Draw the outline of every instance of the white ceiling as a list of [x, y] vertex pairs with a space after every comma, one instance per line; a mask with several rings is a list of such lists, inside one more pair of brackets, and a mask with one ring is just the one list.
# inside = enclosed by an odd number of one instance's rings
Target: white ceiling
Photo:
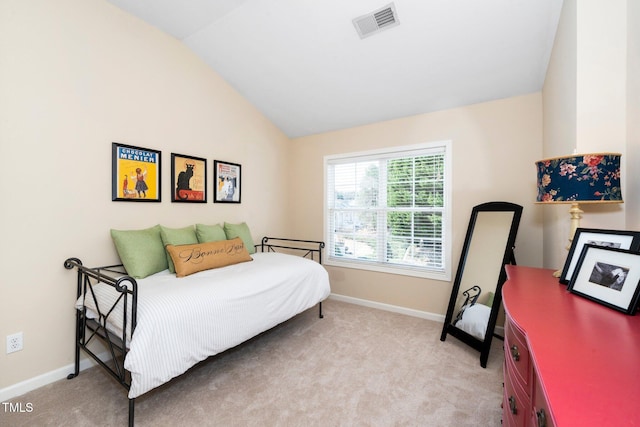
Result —
[[181, 40], [289, 136], [296, 137], [540, 91], [543, 84], [563, 0], [394, 0], [399, 25], [361, 40], [351, 20], [390, 4], [390, 0], [110, 0], [114, 4]]

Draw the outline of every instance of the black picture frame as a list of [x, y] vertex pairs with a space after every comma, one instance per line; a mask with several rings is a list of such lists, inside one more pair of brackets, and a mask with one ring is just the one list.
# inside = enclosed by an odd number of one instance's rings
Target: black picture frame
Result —
[[214, 196], [213, 203], [241, 203], [241, 186], [242, 182], [241, 171], [241, 165], [224, 161], [214, 160]]
[[640, 253], [633, 251], [589, 244], [585, 244], [579, 258], [575, 273], [568, 286], [568, 291], [629, 315], [634, 315], [637, 309], [640, 292]]
[[634, 231], [585, 228], [577, 228], [567, 257], [561, 274], [559, 279], [560, 283], [567, 284], [571, 281], [574, 271], [583, 248], [587, 244], [612, 247], [634, 251], [640, 250], [640, 232]]
[[179, 203], [207, 203], [207, 159], [182, 154], [171, 153], [171, 201]]
[[112, 201], [153, 202], [161, 202], [161, 151], [114, 142], [112, 142]]

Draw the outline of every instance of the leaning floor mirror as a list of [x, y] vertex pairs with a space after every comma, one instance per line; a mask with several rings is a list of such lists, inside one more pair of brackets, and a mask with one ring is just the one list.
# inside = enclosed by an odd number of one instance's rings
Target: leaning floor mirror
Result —
[[519, 205], [506, 202], [490, 202], [478, 205], [473, 208], [454, 282], [440, 341], [445, 341], [448, 333], [480, 352], [480, 365], [486, 367], [501, 302], [501, 288], [506, 279], [505, 264], [515, 264], [514, 245], [523, 208]]

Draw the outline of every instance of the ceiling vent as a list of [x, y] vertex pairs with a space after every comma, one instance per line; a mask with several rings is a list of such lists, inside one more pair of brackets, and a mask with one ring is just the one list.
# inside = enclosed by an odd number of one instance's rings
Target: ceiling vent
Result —
[[399, 25], [395, 8], [395, 5], [392, 3], [384, 7], [368, 14], [353, 19], [353, 23], [361, 39], [372, 35], [393, 27]]

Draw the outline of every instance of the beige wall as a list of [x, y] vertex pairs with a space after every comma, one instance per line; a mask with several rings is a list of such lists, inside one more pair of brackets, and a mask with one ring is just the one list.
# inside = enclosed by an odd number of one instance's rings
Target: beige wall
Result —
[[640, 176], [637, 165], [640, 165], [640, 120], [637, 120], [640, 116], [640, 1], [629, 0], [627, 3], [628, 7], [627, 25], [628, 31], [627, 41], [628, 45], [627, 56], [628, 60], [627, 67], [627, 81], [628, 85], [627, 100], [627, 160], [626, 201], [625, 205], [626, 221], [628, 229], [640, 230]]
[[[63, 261], [72, 255], [81, 258], [86, 265], [104, 265], [118, 260], [109, 235], [109, 228], [141, 228], [160, 223], [170, 226], [184, 226], [198, 222], [248, 221], [255, 236], [283, 234], [288, 221], [286, 207], [274, 201], [283, 200], [280, 183], [287, 181], [289, 140], [181, 43], [101, 0], [1, 0], [0, 5], [0, 178], [2, 201], [0, 225], [5, 244], [1, 259], [0, 304], [0, 389], [72, 363], [75, 275], [63, 268]], [[242, 203], [238, 205], [213, 204], [211, 182], [208, 189], [208, 204], [178, 204], [170, 202], [170, 152], [208, 158], [210, 182], [215, 158], [243, 165]], [[162, 203], [111, 202], [111, 145], [113, 141], [162, 150]], [[24, 351], [5, 355], [4, 336], [20, 331], [24, 333]]]
[[605, 143], [608, 151], [624, 152], [626, 143], [626, 51], [627, 47], [626, 0], [609, 0], [605, 2], [598, 0], [579, 0], [576, 9], [577, 33], [576, 100], [576, 141], [579, 152], [593, 152], [602, 151]]
[[[611, 0], [604, 2], [597, 0], [582, 0], [577, 3], [577, 78], [576, 107], [577, 113], [576, 138], [578, 152], [594, 152], [603, 151], [618, 152], [624, 154], [621, 161], [623, 192], [625, 198], [630, 195], [624, 184], [634, 175], [628, 166], [627, 151], [627, 105], [626, 98], [628, 89], [627, 80], [627, 0]], [[626, 229], [625, 206], [615, 204], [607, 206], [584, 206], [585, 214], [581, 224], [586, 227]]]
[[[545, 81], [543, 92], [543, 118], [544, 128], [543, 155], [540, 159], [562, 156], [572, 153], [576, 150], [576, 79], [577, 53], [576, 48], [577, 40], [575, 0], [564, 0], [563, 6]], [[564, 205], [543, 205], [544, 239], [543, 265], [548, 268], [561, 269], [566, 255], [565, 247], [568, 243], [569, 227], [569, 220], [568, 207]]]
[[[472, 207], [477, 204], [494, 200], [511, 201], [525, 207], [516, 245], [517, 262], [524, 265], [537, 266], [542, 265], [541, 208], [533, 204], [535, 197], [535, 162], [542, 154], [542, 99], [540, 94], [523, 96], [395, 120], [344, 130], [295, 139], [292, 150], [293, 162], [291, 172], [293, 204], [292, 230], [294, 235], [319, 239], [323, 237], [323, 192], [323, 157], [327, 155], [451, 139], [453, 147], [453, 273], [457, 265]], [[334, 267], [329, 267], [333, 293], [436, 314], [445, 314], [452, 283], [405, 276]]]
[[[626, 10], [634, 1], [620, 0], [605, 2], [594, 0], [565, 0], [543, 91], [544, 121], [544, 158], [568, 154], [609, 151], [622, 153], [622, 189], [626, 203], [601, 206], [580, 205], [584, 211], [581, 227], [608, 229], [625, 229], [637, 227], [638, 199], [638, 175], [636, 166], [638, 154], [638, 125], [630, 117], [637, 117], [638, 80], [637, 73], [638, 61], [637, 22]], [[544, 267], [561, 268], [566, 258], [569, 228], [569, 207], [565, 205], [544, 206]], [[637, 5], [634, 12], [637, 19]]]

